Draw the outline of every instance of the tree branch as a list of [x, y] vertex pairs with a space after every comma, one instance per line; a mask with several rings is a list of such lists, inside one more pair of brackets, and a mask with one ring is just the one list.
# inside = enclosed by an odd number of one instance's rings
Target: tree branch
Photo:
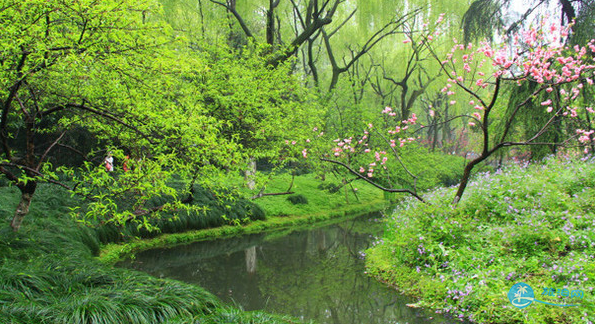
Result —
[[235, 7], [235, 0], [229, 1], [227, 3], [219, 2], [221, 1], [209, 0], [213, 3], [222, 6], [228, 10], [234, 16], [247, 37], [252, 38], [250, 39], [255, 39], [255, 38], [245, 22], [241, 16], [237, 11]]
[[379, 189], [387, 192], [402, 193], [408, 193], [420, 201], [426, 203], [426, 201], [416, 193], [409, 189], [398, 189], [386, 188], [369, 179], [342, 162], [325, 158], [320, 158], [321, 161], [327, 162], [339, 165], [346, 169], [351, 173], [361, 179], [367, 182], [375, 187]]

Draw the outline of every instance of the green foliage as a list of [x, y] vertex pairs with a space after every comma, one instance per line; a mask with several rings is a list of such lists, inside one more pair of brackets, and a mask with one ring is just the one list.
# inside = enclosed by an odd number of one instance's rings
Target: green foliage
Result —
[[295, 205], [300, 204], [308, 204], [308, 200], [307, 199], [304, 195], [298, 194], [299, 195], [294, 195], [287, 197], [287, 200], [291, 202], [291, 203]]
[[322, 190], [327, 191], [332, 194], [337, 193], [343, 186], [341, 185], [329, 182], [322, 182], [318, 187], [318, 189]]
[[[193, 194], [194, 199], [190, 207], [179, 210], [165, 213], [158, 219], [152, 220], [148, 226], [140, 226], [134, 222], [128, 222], [122, 225], [108, 223], [96, 226], [95, 230], [102, 243], [117, 242], [135, 237], [150, 238], [166, 233], [178, 233], [186, 231], [210, 228], [233, 224], [240, 224], [252, 221], [265, 219], [265, 212], [257, 205], [249, 201], [236, 197], [229, 192], [224, 190], [218, 192], [196, 185]], [[147, 205], [161, 205], [164, 203], [159, 199], [155, 199]], [[151, 231], [146, 228], [156, 229]]]
[[[592, 160], [558, 160], [551, 158], [542, 165], [515, 165], [494, 173], [478, 174], [470, 185], [468, 193], [455, 209], [451, 204], [452, 188], [436, 190], [424, 195], [430, 204], [423, 204], [410, 200], [398, 208], [388, 220], [383, 242], [369, 251], [368, 265], [372, 274], [396, 286], [404, 292], [421, 297], [419, 305], [438, 309], [472, 319], [477, 322], [508, 323], [578, 322], [593, 311], [594, 299], [593, 275], [589, 261], [595, 254], [595, 238], [592, 226], [595, 216], [590, 202], [595, 168]], [[514, 283], [521, 281], [530, 284], [538, 295], [543, 287], [581, 289], [586, 293], [583, 300], [567, 299], [555, 300], [545, 295], [535, 298], [555, 303], [579, 303], [581, 307], [541, 307], [532, 305], [521, 311], [511, 306], [505, 295]]]

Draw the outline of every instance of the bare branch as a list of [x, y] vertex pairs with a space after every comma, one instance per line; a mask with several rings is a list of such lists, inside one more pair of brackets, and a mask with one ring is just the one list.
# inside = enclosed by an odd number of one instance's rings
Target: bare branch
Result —
[[[270, 196], [287, 195], [296, 193], [292, 191], [291, 190], [294, 182], [295, 176], [295, 174], [292, 174], [292, 179], [290, 183], [289, 187], [285, 192], [271, 193], [264, 193], [265, 189], [266, 189], [266, 185], [263, 186], [257, 195], [252, 196], [250, 199], [252, 200], [260, 198], [266, 196]], [[269, 177], [269, 181], [272, 175], [272, 173]]]
[[61, 134], [45, 151], [40, 159], [38, 164], [35, 170], [39, 171], [42, 165], [44, 160], [49, 153], [55, 145], [59, 144], [58, 143], [66, 133], [66, 130], [61, 133]]
[[320, 158], [321, 161], [327, 162], [339, 165], [346, 169], [351, 173], [361, 179], [367, 182], [377, 188], [387, 192], [402, 193], [408, 193], [420, 201], [426, 203], [426, 201], [416, 193], [409, 189], [400, 189], [386, 188], [369, 179], [342, 162], [325, 158]]

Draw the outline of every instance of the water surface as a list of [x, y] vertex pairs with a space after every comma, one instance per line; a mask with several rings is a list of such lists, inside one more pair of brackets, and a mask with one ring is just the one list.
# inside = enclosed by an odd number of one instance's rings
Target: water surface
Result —
[[121, 264], [125, 267], [141, 270], [156, 276], [176, 279], [204, 287], [224, 301], [246, 310], [263, 310], [267, 312], [292, 315], [305, 320], [314, 320], [318, 323], [349, 324], [382, 323], [462, 323], [431, 312], [405, 306], [414, 301], [383, 285], [365, 274], [362, 252], [373, 244], [382, 231], [382, 225], [377, 219], [378, 215], [371, 215], [321, 227], [304, 230], [277, 232], [195, 243], [171, 248], [150, 250], [138, 254], [135, 259]]

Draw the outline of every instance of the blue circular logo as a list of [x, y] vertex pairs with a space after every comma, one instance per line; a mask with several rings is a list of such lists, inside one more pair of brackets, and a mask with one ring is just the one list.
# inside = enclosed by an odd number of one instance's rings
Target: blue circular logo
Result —
[[532, 288], [527, 283], [519, 282], [512, 286], [508, 293], [508, 297], [511, 303], [517, 308], [522, 309], [530, 305], [534, 300], [534, 293]]

